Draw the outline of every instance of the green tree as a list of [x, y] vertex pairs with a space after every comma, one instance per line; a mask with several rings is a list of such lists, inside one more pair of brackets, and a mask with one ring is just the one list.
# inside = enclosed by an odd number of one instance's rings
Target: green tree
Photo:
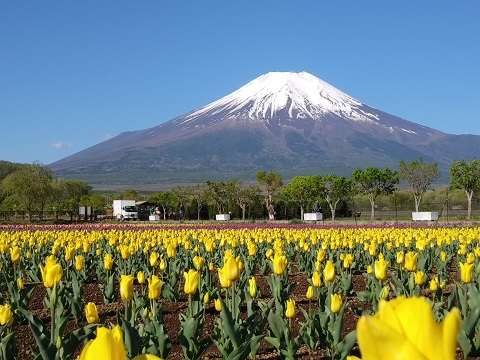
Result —
[[163, 210], [163, 219], [166, 220], [167, 218], [168, 210], [173, 208], [176, 204], [177, 200], [176, 196], [171, 192], [167, 192], [157, 192], [153, 194], [152, 194], [148, 197], [148, 201], [157, 204], [161, 206]]
[[264, 196], [266, 209], [274, 200], [275, 196], [277, 196], [283, 186], [283, 180], [280, 173], [276, 172], [268, 172], [268, 173], [264, 170], [258, 172], [256, 178], [260, 188]]
[[206, 181], [208, 197], [211, 201], [213, 201], [217, 210], [217, 214], [225, 214], [229, 198], [232, 195], [231, 190], [232, 183], [216, 182]]
[[180, 208], [182, 205], [184, 208], [190, 195], [190, 188], [187, 186], [175, 185], [171, 190], [171, 191], [177, 199], [177, 204], [176, 208]]
[[11, 174], [24, 168], [30, 166], [27, 164], [23, 164], [13, 163], [6, 161], [1, 160], [0, 163], [0, 202], [1, 206], [0, 208], [4, 211], [17, 211], [21, 209], [21, 207], [18, 198], [15, 194], [10, 194], [4, 186], [3, 181], [7, 176]]
[[387, 168], [381, 170], [374, 167], [370, 167], [365, 170], [357, 169], [352, 173], [352, 177], [358, 189], [368, 197], [371, 207], [371, 219], [375, 220], [375, 204], [376, 198], [380, 195], [387, 195], [391, 194], [396, 190], [396, 186], [399, 182], [398, 173]]
[[118, 198], [115, 199], [122, 200], [141, 200], [141, 197], [136, 190], [129, 188], [118, 194]]
[[87, 204], [91, 206], [97, 214], [104, 214], [106, 210], [107, 206], [107, 201], [106, 197], [100, 194], [93, 194], [89, 195], [87, 200]]
[[480, 160], [474, 159], [469, 162], [462, 160], [454, 161], [450, 169], [450, 173], [451, 177], [450, 184], [452, 188], [463, 189], [467, 197], [468, 204], [467, 211], [467, 218], [470, 219], [471, 217], [472, 203], [472, 199], [475, 192], [479, 190], [480, 186]]
[[3, 186], [4, 190], [8, 195], [13, 196], [18, 200], [29, 213], [29, 220], [32, 221], [33, 211], [37, 209], [39, 210], [41, 219], [43, 217], [43, 213], [46, 203], [50, 196], [52, 191], [52, 174], [51, 170], [40, 163], [34, 163], [23, 168], [8, 175], [3, 181]]
[[300, 217], [302, 220], [307, 205], [319, 192], [319, 186], [321, 177], [317, 175], [315, 176], [297, 176], [292, 179], [291, 182], [281, 189], [280, 194], [287, 202], [292, 202], [298, 204], [300, 207]]
[[200, 215], [203, 207], [207, 201], [208, 199], [208, 188], [206, 184], [196, 184], [198, 185], [190, 186], [189, 193], [191, 198], [197, 205], [197, 220], [201, 219]]
[[242, 211], [242, 220], [245, 220], [246, 213], [246, 209], [250, 206], [260, 194], [260, 190], [258, 186], [254, 185], [245, 185], [243, 181], [237, 181], [233, 181], [234, 191], [234, 197], [236, 202]]
[[413, 190], [415, 205], [415, 211], [418, 212], [423, 195], [431, 184], [435, 180], [439, 177], [438, 164], [436, 163], [429, 164], [424, 162], [422, 157], [418, 160], [415, 160], [411, 162], [407, 162], [403, 160], [399, 160], [399, 174], [400, 178], [406, 181]]
[[78, 210], [82, 198], [89, 195], [91, 191], [91, 186], [89, 186], [87, 182], [80, 180], [75, 180], [61, 178], [53, 179], [52, 184], [53, 191], [52, 191], [50, 200], [57, 217], [59, 212], [65, 212], [69, 214], [71, 221]]
[[335, 216], [337, 207], [341, 200], [345, 200], [352, 197], [354, 192], [354, 182], [350, 179], [333, 174], [329, 174], [322, 177], [320, 177], [320, 185], [319, 187], [322, 198], [326, 201], [330, 208], [332, 220], [335, 220]]

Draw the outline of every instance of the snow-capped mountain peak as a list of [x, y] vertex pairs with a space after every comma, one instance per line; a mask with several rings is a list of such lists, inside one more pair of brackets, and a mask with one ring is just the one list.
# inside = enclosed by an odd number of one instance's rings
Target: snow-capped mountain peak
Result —
[[320, 79], [306, 72], [270, 72], [257, 78], [230, 94], [202, 108], [187, 115], [183, 120], [184, 125], [202, 116], [209, 115], [221, 114], [223, 118], [245, 118], [258, 121], [268, 121], [275, 118], [277, 113], [288, 114], [291, 119], [301, 119], [305, 118], [318, 119], [326, 114], [330, 113], [358, 121], [377, 121], [378, 117], [362, 110], [362, 103], [346, 94]]

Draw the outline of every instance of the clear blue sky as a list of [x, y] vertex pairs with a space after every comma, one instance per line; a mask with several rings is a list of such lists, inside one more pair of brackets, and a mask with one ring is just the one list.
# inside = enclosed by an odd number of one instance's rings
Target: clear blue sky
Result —
[[145, 129], [157, 125], [216, 100], [263, 74], [272, 71], [307, 71], [367, 104], [411, 121], [453, 134], [467, 133], [480, 135], [480, 118], [477, 106], [480, 100], [480, 0], [447, 1], [325, 0], [160, 1], [156, 0], [128, 1], [26, 1], [2, 0], [0, 4], [0, 121], [1, 135], [0, 160], [27, 163], [38, 161], [48, 164], [126, 131]]

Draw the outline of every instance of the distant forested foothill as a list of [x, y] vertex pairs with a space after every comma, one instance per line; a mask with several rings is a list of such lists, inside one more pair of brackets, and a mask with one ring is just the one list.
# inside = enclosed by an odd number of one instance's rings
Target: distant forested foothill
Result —
[[109, 220], [114, 199], [137, 200], [139, 212], [147, 215], [155, 209], [161, 215], [160, 220], [214, 220], [216, 214], [229, 214], [232, 220], [258, 221], [271, 219], [278, 220], [301, 221], [305, 212], [321, 212], [324, 219], [332, 221], [341, 218], [394, 219], [409, 218], [412, 211], [436, 211], [441, 215], [468, 219], [480, 216], [478, 194], [480, 187], [480, 161], [476, 159], [454, 161], [449, 171], [450, 181], [447, 185], [435, 182], [440, 176], [437, 164], [424, 162], [421, 158], [413, 161], [401, 160], [397, 169], [371, 167], [364, 169], [356, 169], [348, 178], [334, 174], [325, 174], [298, 176], [285, 181], [279, 172], [261, 170], [256, 175], [256, 181], [247, 182], [239, 179], [217, 182], [207, 181], [193, 185], [176, 184], [166, 191], [142, 192], [129, 188], [118, 191], [94, 191], [87, 181], [57, 178], [48, 167], [40, 163], [24, 164], [0, 161], [0, 221], [79, 221], [80, 207], [89, 206], [93, 210], [88, 220]]

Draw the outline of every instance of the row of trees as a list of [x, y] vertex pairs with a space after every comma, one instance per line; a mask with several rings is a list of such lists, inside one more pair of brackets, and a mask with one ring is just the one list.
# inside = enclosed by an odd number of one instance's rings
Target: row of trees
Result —
[[[32, 220], [33, 212], [38, 212], [40, 218], [45, 211], [69, 214], [71, 219], [78, 211], [80, 205], [90, 205], [100, 213], [111, 207], [113, 199], [126, 199], [147, 200], [162, 207], [165, 218], [170, 208], [177, 209], [182, 206], [195, 213], [197, 219], [201, 219], [202, 211], [209, 207], [214, 208], [216, 213], [225, 213], [239, 209], [243, 220], [252, 215], [254, 209], [262, 208], [264, 213], [269, 204], [276, 203], [300, 208], [300, 219], [311, 204], [318, 201], [327, 207], [333, 221], [336, 217], [339, 207], [343, 208], [352, 202], [354, 196], [361, 194], [369, 200], [371, 208], [371, 218], [374, 219], [377, 198], [382, 195], [389, 195], [395, 192], [401, 180], [407, 183], [413, 194], [415, 211], [419, 211], [423, 196], [428, 189], [439, 176], [438, 165], [427, 163], [421, 158], [410, 162], [400, 160], [398, 172], [388, 168], [382, 169], [371, 167], [364, 170], [358, 169], [353, 172], [351, 178], [347, 178], [333, 174], [295, 177], [285, 185], [279, 172], [258, 171], [255, 184], [237, 180], [226, 182], [206, 182], [202, 184], [184, 186], [178, 185], [167, 191], [154, 193], [147, 196], [138, 194], [135, 190], [130, 189], [118, 194], [101, 194], [93, 193], [91, 187], [85, 181], [54, 178], [49, 168], [39, 163], [29, 164], [14, 164], [0, 160], [0, 211], [26, 211]], [[450, 169], [450, 187], [464, 190], [467, 198], [467, 218], [471, 217], [473, 195], [480, 189], [480, 161], [475, 159], [469, 162], [462, 160], [454, 161]]]

